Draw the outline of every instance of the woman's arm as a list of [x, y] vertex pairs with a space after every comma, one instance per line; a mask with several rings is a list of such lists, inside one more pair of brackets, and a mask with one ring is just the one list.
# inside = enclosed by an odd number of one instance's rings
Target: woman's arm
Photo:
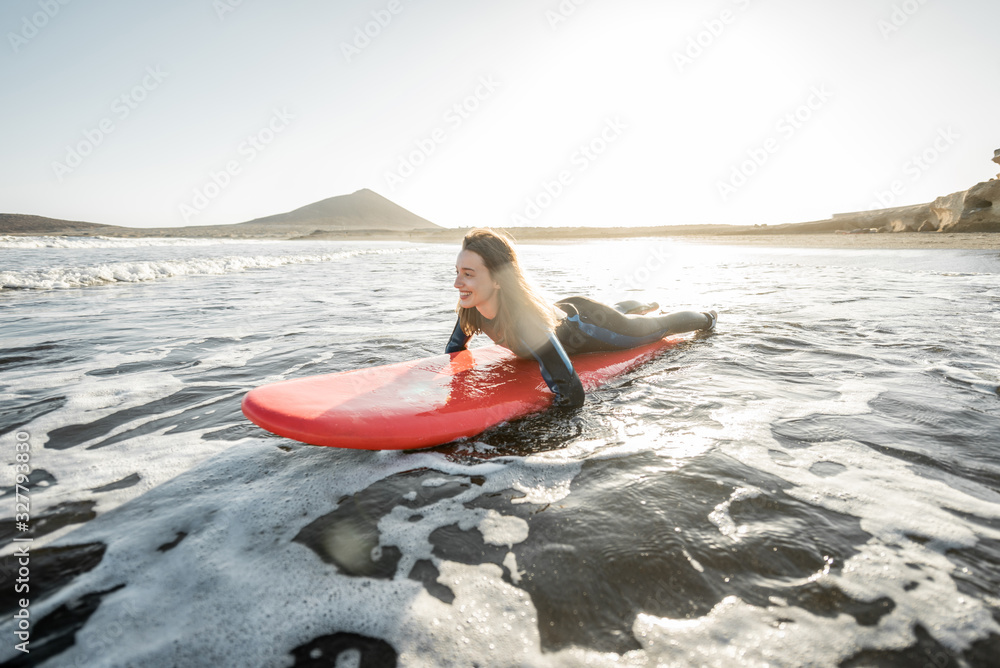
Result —
[[[544, 343], [536, 348], [532, 348], [522, 341], [524, 348], [529, 350], [539, 364], [541, 374], [547, 385], [556, 396], [552, 407], [561, 408], [575, 408], [584, 405], [585, 394], [582, 384], [561, 344], [553, 333], [549, 333]], [[445, 351], [448, 354], [465, 350], [470, 337], [460, 327], [457, 322]]]
[[555, 396], [553, 407], [560, 408], [577, 408], [584, 404], [585, 394], [582, 384], [570, 361], [568, 356], [554, 333], [549, 333], [547, 341], [543, 345], [532, 349], [532, 355], [538, 361], [543, 379]]
[[461, 329], [460, 322], [456, 322], [455, 327], [446, 347], [445, 353], [452, 353], [461, 351], [466, 349], [468, 341], [472, 338]]

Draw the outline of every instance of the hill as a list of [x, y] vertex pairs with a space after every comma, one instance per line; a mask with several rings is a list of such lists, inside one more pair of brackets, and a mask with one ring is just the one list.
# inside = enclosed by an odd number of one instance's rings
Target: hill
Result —
[[0, 234], [43, 235], [82, 235], [95, 234], [120, 237], [205, 237], [286, 238], [325, 233], [365, 236], [403, 236], [414, 230], [428, 232], [444, 229], [368, 189], [362, 189], [351, 194], [332, 197], [286, 212], [235, 224], [155, 228], [135, 228], [62, 220], [22, 214], [0, 214]]
[[[337, 239], [440, 241], [452, 242], [461, 238], [465, 230], [440, 227], [368, 189], [362, 189], [350, 194], [332, 197], [283, 213], [234, 224], [161, 228], [134, 228], [54, 219], [26, 214], [0, 214], [0, 234], [39, 235], [99, 235], [121, 237], [189, 237], [256, 238], [308, 240]], [[520, 241], [649, 236], [675, 236], [736, 235], [769, 236], [858, 232], [934, 232], [969, 233], [1000, 232], [1000, 180], [994, 179], [974, 186], [968, 190], [941, 197], [930, 203], [872, 211], [838, 214], [827, 220], [774, 225], [683, 225], [634, 227], [510, 228], [510, 232]]]
[[0, 234], [58, 235], [63, 234], [106, 234], [110, 230], [127, 230], [128, 228], [77, 221], [71, 221], [24, 214], [0, 214]]
[[409, 231], [415, 229], [441, 229], [437, 225], [417, 215], [368, 189], [362, 189], [351, 194], [332, 197], [301, 207], [290, 212], [268, 216], [237, 224], [236, 227], [310, 227], [314, 229], [343, 230], [371, 229]]

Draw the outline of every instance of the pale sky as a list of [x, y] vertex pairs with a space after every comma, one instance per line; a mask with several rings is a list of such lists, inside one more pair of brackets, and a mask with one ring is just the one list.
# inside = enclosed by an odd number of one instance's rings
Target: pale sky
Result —
[[702, 3], [661, 0], [504, 0], [382, 0], [351, 2], [252, 0], [176, 0], [160, 3], [113, 0], [5, 0], [0, 7], [0, 89], [0, 211], [138, 227], [237, 223], [367, 187], [442, 226], [737, 224], [801, 222], [868, 208], [925, 202], [996, 176], [993, 151], [1000, 147], [1000, 4], [994, 0], [730, 0]]

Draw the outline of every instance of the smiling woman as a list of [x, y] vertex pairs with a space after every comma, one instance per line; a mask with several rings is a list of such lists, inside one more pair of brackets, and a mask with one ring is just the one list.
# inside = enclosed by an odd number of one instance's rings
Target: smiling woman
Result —
[[656, 316], [644, 316], [659, 306], [631, 301], [618, 303], [613, 307], [579, 296], [562, 299], [553, 306], [544, 300], [527, 279], [520, 265], [512, 240], [492, 230], [479, 228], [466, 234], [456, 262], [455, 288], [459, 290], [458, 320], [446, 348], [447, 354], [464, 350], [472, 336], [481, 332], [521, 357], [538, 360], [543, 379], [555, 395], [554, 406], [562, 408], [578, 407], [584, 403], [584, 390], [570, 359], [569, 354], [629, 349], [653, 342], [671, 334], [714, 329], [717, 317], [716, 311], [703, 312], [685, 311]]

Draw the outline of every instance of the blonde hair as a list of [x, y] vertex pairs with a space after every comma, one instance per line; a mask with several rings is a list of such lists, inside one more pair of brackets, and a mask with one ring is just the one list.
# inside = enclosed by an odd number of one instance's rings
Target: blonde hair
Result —
[[[511, 238], [504, 234], [487, 228], [471, 230], [463, 239], [462, 249], [474, 252], [481, 257], [493, 281], [499, 284], [497, 315], [493, 322], [498, 341], [523, 357], [529, 355], [531, 351], [523, 349], [521, 337], [540, 338], [527, 344], [533, 347], [539, 345], [556, 326], [556, 318], [552, 307], [538, 292], [528, 279], [521, 267]], [[457, 309], [460, 325], [464, 333], [470, 336], [482, 331], [483, 317], [476, 308], [463, 308], [459, 302]]]

